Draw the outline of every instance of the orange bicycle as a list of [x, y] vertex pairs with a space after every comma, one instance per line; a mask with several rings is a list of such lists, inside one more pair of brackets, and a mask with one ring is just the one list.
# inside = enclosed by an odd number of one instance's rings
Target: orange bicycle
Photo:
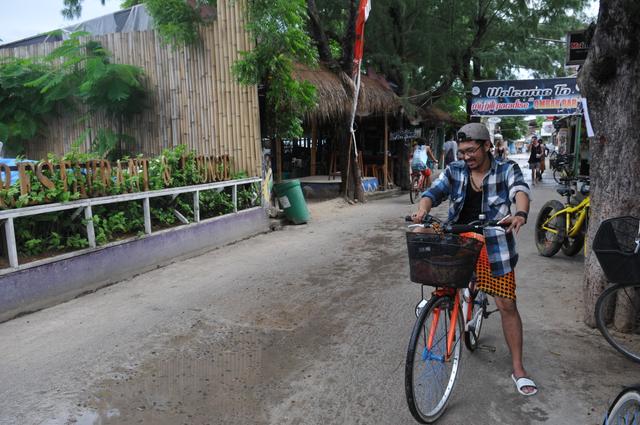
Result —
[[[417, 320], [414, 326], [408, 348], [405, 366], [405, 389], [409, 410], [419, 423], [433, 423], [443, 414], [454, 387], [460, 366], [462, 340], [471, 352], [477, 348], [483, 321], [496, 310], [489, 312], [487, 295], [480, 291], [470, 291], [469, 286], [474, 274], [476, 263], [484, 242], [466, 233], [480, 231], [486, 227], [500, 225], [495, 221], [486, 221], [482, 215], [477, 222], [466, 225], [443, 225], [434, 217], [427, 215], [423, 223], [410, 226], [431, 229], [431, 233], [406, 232], [411, 281], [421, 284], [422, 298], [416, 309]], [[424, 286], [435, 286], [429, 301], [424, 298]]]

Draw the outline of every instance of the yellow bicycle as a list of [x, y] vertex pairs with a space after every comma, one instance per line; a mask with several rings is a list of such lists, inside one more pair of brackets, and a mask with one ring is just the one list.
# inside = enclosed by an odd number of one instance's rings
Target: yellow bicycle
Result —
[[[551, 257], [561, 249], [565, 255], [574, 256], [580, 251], [584, 243], [585, 234], [588, 227], [588, 213], [590, 205], [589, 188], [589, 180], [585, 177], [567, 179], [563, 187], [557, 189], [558, 193], [568, 199], [564, 206], [560, 201], [554, 200], [549, 201], [543, 205], [536, 220], [535, 235], [536, 247], [542, 256]], [[578, 190], [580, 183], [582, 187]]]

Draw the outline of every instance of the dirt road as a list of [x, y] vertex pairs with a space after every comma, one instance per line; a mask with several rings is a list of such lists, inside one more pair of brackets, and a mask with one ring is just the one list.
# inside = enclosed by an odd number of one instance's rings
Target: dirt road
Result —
[[[55, 307], [0, 324], [0, 423], [8, 425], [187, 424], [413, 424], [405, 402], [403, 370], [406, 347], [414, 319], [413, 308], [419, 297], [419, 286], [409, 283], [402, 218], [412, 210], [405, 195], [352, 207], [334, 200], [312, 205], [313, 223], [303, 226], [292, 226], [165, 267]], [[637, 366], [615, 354], [596, 332], [582, 325], [581, 292], [582, 257], [541, 258], [534, 249], [531, 224], [519, 236], [521, 259], [518, 272], [520, 306], [525, 326], [526, 366], [541, 388], [538, 396], [527, 398], [519, 396], [509, 378], [510, 364], [497, 315], [491, 317], [482, 333], [486, 348], [472, 354], [464, 351], [462, 375], [442, 424], [598, 424], [608, 403], [622, 385], [640, 381]], [[551, 189], [537, 186], [533, 210], [554, 194]]]

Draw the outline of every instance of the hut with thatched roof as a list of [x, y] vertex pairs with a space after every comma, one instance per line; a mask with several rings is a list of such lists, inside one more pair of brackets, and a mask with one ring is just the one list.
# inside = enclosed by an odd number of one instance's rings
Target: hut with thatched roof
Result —
[[[347, 129], [338, 127], [345, 126], [345, 118], [351, 114], [352, 98], [345, 88], [339, 76], [323, 66], [313, 69], [299, 65], [295, 69], [293, 77], [300, 81], [308, 81], [316, 87], [317, 104], [305, 117], [305, 137], [297, 140], [284, 140], [282, 146], [276, 146], [275, 158], [276, 176], [283, 179], [310, 176], [328, 176], [327, 180], [338, 175], [340, 157], [338, 147], [348, 140], [338, 140], [338, 134], [345, 134]], [[357, 146], [362, 158], [361, 168], [365, 175], [376, 176], [381, 186], [386, 186], [393, 181], [390, 171], [393, 167], [388, 161], [385, 152], [389, 153], [388, 136], [390, 129], [389, 118], [400, 113], [401, 105], [399, 99], [384, 78], [373, 73], [362, 75], [360, 93], [356, 115], [356, 128]]]

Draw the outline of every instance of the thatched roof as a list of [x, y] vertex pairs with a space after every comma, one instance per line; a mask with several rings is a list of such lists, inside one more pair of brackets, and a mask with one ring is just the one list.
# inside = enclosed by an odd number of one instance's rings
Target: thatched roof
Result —
[[[309, 114], [309, 118], [314, 118], [321, 121], [330, 120], [350, 113], [352, 106], [352, 97], [348, 96], [338, 75], [323, 67], [311, 69], [298, 65], [294, 71], [294, 77], [299, 81], [307, 81], [316, 87], [317, 105]], [[392, 113], [398, 110], [401, 106], [398, 96], [392, 90], [384, 79], [377, 76], [373, 77], [362, 75], [361, 80], [361, 87], [357, 111], [359, 115], [373, 114], [378, 115], [388, 112]]]
[[422, 121], [430, 124], [443, 123], [456, 123], [456, 120], [448, 113], [435, 106], [428, 106], [430, 107], [420, 109], [420, 116]]

